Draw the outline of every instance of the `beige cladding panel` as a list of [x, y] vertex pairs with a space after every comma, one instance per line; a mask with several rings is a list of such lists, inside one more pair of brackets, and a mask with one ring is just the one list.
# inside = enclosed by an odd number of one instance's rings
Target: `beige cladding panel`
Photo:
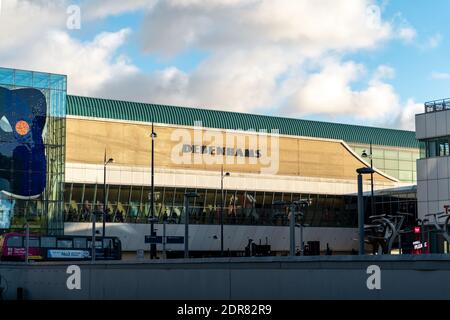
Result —
[[[97, 164], [102, 163], [105, 149], [108, 157], [114, 158], [115, 163], [119, 165], [149, 167], [150, 161], [151, 141], [150, 137], [151, 125], [94, 120], [69, 118], [67, 122], [66, 162]], [[264, 148], [264, 144], [255, 145], [250, 145], [250, 141], [255, 140], [256, 136], [252, 134], [226, 133], [228, 144], [221, 139], [222, 131], [202, 131], [203, 140], [195, 141], [193, 130], [166, 126], [154, 126], [158, 136], [155, 142], [155, 166], [164, 168], [181, 169], [192, 169], [218, 171], [221, 167], [221, 162], [225, 158], [217, 155], [208, 157], [213, 163], [206, 163], [206, 158], [196, 164], [195, 157], [202, 160], [199, 154], [183, 154], [189, 159], [189, 163], [175, 163], [172, 153], [177, 150], [181, 156], [181, 146], [185, 141], [180, 138], [183, 134], [191, 139], [190, 144], [213, 146], [236, 146], [236, 141], [241, 140], [241, 149], [261, 149], [263, 158], [239, 157], [230, 157], [234, 163], [225, 163], [226, 170], [235, 172], [254, 173], [260, 173], [262, 168], [267, 168], [268, 164], [262, 164], [265, 155], [271, 157], [270, 146], [273, 141], [269, 138], [267, 142], [268, 148]], [[352, 180], [356, 175], [355, 170], [364, 164], [357, 158], [338, 141], [331, 141], [289, 137], [279, 137], [278, 157], [272, 157], [273, 162], [280, 164], [276, 166], [278, 175], [305, 176]], [[375, 173], [375, 179], [386, 182], [391, 180]]]

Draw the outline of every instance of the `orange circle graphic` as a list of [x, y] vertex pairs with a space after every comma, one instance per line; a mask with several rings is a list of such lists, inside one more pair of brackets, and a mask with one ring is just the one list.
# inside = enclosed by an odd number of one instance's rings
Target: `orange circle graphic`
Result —
[[29, 127], [28, 123], [25, 121], [21, 120], [16, 123], [15, 128], [17, 133], [22, 136], [26, 135], [29, 131], [30, 128]]

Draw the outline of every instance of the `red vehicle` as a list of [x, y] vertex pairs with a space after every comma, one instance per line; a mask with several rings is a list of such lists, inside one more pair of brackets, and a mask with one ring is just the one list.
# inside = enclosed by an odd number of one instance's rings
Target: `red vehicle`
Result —
[[[52, 235], [37, 235], [31, 234], [29, 237], [29, 243], [28, 258], [31, 260], [90, 260], [92, 255], [92, 237], [88, 236]], [[26, 235], [19, 233], [8, 233], [0, 236], [0, 260], [18, 260], [24, 261], [26, 258]], [[96, 237], [95, 242], [95, 249], [96, 259], [101, 260], [121, 260], [121, 241], [116, 237]]]
[[[0, 246], [1, 260], [25, 260], [26, 253], [25, 242], [25, 235], [18, 233], [9, 233], [1, 236], [0, 239]], [[34, 235], [30, 235], [29, 240], [29, 252], [28, 250], [29, 259], [36, 260], [42, 260], [41, 249], [39, 243], [39, 236]]]

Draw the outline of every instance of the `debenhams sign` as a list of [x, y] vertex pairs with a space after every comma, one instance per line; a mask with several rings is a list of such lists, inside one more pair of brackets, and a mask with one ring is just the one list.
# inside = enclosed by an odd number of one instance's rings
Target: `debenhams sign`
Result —
[[182, 148], [182, 152], [184, 153], [205, 154], [222, 156], [226, 155], [227, 156], [243, 157], [252, 158], [261, 158], [261, 151], [258, 149], [247, 149], [226, 147], [199, 145], [183, 144]]
[[197, 124], [193, 130], [182, 128], [178, 128], [172, 131], [170, 139], [176, 143], [172, 146], [171, 155], [171, 163], [179, 165], [219, 165], [224, 164], [231, 165], [235, 164], [240, 165], [244, 164], [249, 165], [258, 165], [261, 173], [267, 173], [274, 174], [278, 172], [279, 164], [279, 135], [277, 130], [273, 130], [269, 133], [261, 131], [257, 132], [253, 131], [243, 132], [238, 134], [225, 131], [209, 130]]

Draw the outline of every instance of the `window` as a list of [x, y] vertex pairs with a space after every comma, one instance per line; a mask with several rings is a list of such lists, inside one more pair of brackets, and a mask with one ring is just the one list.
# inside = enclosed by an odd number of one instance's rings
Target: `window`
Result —
[[[39, 246], [39, 238], [35, 237], [30, 237], [29, 240], [29, 247], [31, 247], [38, 248]], [[24, 245], [26, 245], [26, 238], [24, 238]]]
[[74, 238], [73, 240], [74, 248], [86, 248], [87, 243], [86, 238]]
[[46, 248], [55, 248], [56, 246], [56, 238], [54, 237], [41, 237], [41, 247]]
[[113, 248], [112, 241], [112, 239], [103, 239], [103, 248]]
[[8, 239], [7, 244], [8, 247], [23, 247], [22, 241], [22, 237], [20, 236], [13, 236]]
[[57, 248], [72, 248], [73, 246], [73, 242], [72, 240], [60, 239], [62, 240], [57, 240]]

